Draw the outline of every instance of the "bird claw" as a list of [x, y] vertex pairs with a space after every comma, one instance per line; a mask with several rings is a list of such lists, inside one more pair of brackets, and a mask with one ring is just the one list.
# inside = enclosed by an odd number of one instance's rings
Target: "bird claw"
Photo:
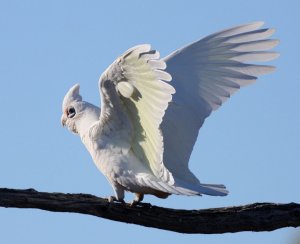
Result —
[[117, 202], [120, 203], [125, 204], [125, 203], [124, 199], [118, 199], [114, 196], [111, 196], [107, 197], [108, 204], [109, 203]]
[[137, 206], [140, 202], [141, 201], [133, 200], [132, 200], [129, 205], [131, 206], [129, 207], [132, 207]]
[[144, 194], [140, 193], [135, 193], [135, 197], [133, 201], [130, 202], [130, 205], [131, 207], [136, 206], [142, 202], [144, 198]]
[[141, 205], [145, 207], [151, 208], [152, 206], [152, 204], [150, 203], [144, 203], [144, 201]]
[[145, 207], [151, 208], [153, 206], [149, 203], [145, 203], [140, 201], [134, 200], [129, 203], [130, 207], [140, 206]]

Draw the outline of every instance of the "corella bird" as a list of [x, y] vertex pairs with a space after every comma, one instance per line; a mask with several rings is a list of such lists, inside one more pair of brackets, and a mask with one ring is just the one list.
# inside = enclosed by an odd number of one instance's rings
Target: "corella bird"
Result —
[[99, 80], [99, 89], [101, 96], [101, 109], [83, 100], [79, 92], [79, 84], [74, 85], [66, 94], [62, 106], [63, 113], [61, 123], [74, 133], [78, 134], [91, 155], [96, 166], [105, 176], [113, 188], [115, 196], [109, 197], [109, 201], [124, 201], [124, 192], [129, 191], [136, 194], [132, 204], [136, 204], [143, 200], [144, 194], [151, 194], [161, 198], [166, 198], [172, 194], [192, 196], [197, 195], [226, 196], [228, 192], [223, 184], [202, 184], [188, 168], [188, 162], [200, 129], [204, 121], [211, 113], [219, 108], [231, 95], [242, 87], [254, 82], [258, 76], [272, 72], [274, 67], [265, 65], [249, 64], [244, 62], [256, 62], [272, 60], [278, 56], [277, 52], [267, 51], [278, 45], [278, 40], [267, 39], [274, 33], [274, 29], [262, 29], [263, 22], [255, 22], [225, 30], [215, 33], [182, 48], [161, 59], [158, 51], [154, 50], [147, 44], [133, 47], [120, 56], [104, 71]]

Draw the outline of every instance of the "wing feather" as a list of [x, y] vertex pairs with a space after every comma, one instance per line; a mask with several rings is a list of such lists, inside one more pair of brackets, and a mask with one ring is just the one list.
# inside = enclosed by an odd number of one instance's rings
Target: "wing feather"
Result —
[[221, 31], [206, 37], [198, 41], [176, 51], [163, 59], [167, 65], [166, 71], [172, 75], [172, 84], [176, 90], [172, 101], [167, 110], [161, 126], [164, 138], [164, 161], [166, 166], [172, 173], [175, 178], [188, 183], [199, 184], [198, 180], [190, 171], [188, 167], [188, 163], [193, 147], [198, 135], [198, 132], [204, 121], [213, 111], [217, 109], [235, 92], [241, 87], [253, 83], [257, 78], [257, 76], [269, 73], [275, 69], [273, 66], [243, 63], [248, 62], [269, 61], [279, 56], [276, 52], [268, 51], [279, 43], [279, 40], [267, 39], [274, 33], [274, 29], [259, 29], [263, 24], [263, 22], [255, 22]]
[[148, 166], [158, 178], [173, 185], [174, 181], [172, 175], [165, 167], [163, 161], [163, 139], [160, 127], [163, 117], [170, 101], [175, 90], [171, 85], [164, 81], [171, 81], [171, 75], [165, 71], [166, 65], [164, 61], [159, 59], [159, 53], [151, 49], [150, 45], [140, 45], [130, 49], [117, 59], [104, 73], [100, 79], [100, 84], [106, 80], [110, 80], [114, 83], [125, 108], [125, 110], [132, 123], [134, 136], [131, 144], [131, 148], [140, 161]]

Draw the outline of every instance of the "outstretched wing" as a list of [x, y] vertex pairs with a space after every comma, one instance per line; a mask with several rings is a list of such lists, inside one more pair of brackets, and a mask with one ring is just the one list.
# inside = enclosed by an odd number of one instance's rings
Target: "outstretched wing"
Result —
[[[173, 177], [165, 167], [163, 163], [163, 139], [160, 127], [161, 122], [175, 89], [164, 81], [171, 81], [171, 76], [163, 70], [167, 67], [164, 61], [159, 60], [159, 53], [151, 49], [150, 45], [140, 45], [130, 49], [121, 56], [111, 65], [107, 69], [100, 78], [100, 89], [102, 93], [102, 103], [101, 120], [106, 117], [105, 112], [110, 105], [109, 102], [116, 99], [112, 95], [117, 91], [118, 99], [122, 101], [122, 111], [119, 113], [126, 113], [132, 122], [133, 130], [133, 135], [130, 147], [141, 162], [147, 164], [154, 174], [166, 182], [173, 184]], [[116, 90], [111, 93], [112, 88]]]
[[259, 29], [263, 24], [263, 22], [256, 22], [229, 29], [213, 34], [174, 52], [163, 59], [167, 65], [166, 71], [172, 75], [172, 84], [176, 90], [172, 101], [167, 110], [161, 126], [164, 138], [164, 161], [167, 168], [172, 172], [173, 176], [189, 183], [199, 183], [198, 179], [188, 170], [188, 162], [200, 129], [205, 119], [210, 113], [218, 108], [235, 92], [241, 87], [249, 84], [255, 81], [258, 75], [267, 74], [275, 69], [271, 66], [243, 63], [251, 61], [255, 62], [272, 60], [278, 56], [276, 52], [267, 51], [278, 44], [278, 40], [274, 40], [266, 39], [274, 33], [274, 29]]

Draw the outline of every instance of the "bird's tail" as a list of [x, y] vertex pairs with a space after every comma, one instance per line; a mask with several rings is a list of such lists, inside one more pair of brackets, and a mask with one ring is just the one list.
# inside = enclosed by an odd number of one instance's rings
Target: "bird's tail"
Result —
[[180, 194], [185, 195], [202, 195], [202, 194], [214, 196], [226, 196], [228, 193], [228, 191], [224, 185], [220, 184], [201, 184], [203, 183], [195, 184], [191, 184], [178, 179], [176, 179], [175, 182], [176, 183], [172, 186], [175, 187], [179, 192], [180, 190]]
[[[202, 194], [214, 196], [226, 196], [228, 193], [225, 186], [221, 184], [202, 184], [198, 182], [196, 183], [189, 183], [180, 179], [178, 179], [174, 178], [175, 182], [174, 184], [170, 184], [166, 182], [157, 180], [150, 179], [146, 177], [141, 179], [144, 185], [149, 186], [153, 189], [157, 190], [163, 193], [171, 194], [184, 195], [192, 196], [197, 195], [202, 195]], [[163, 197], [167, 197], [167, 195], [162, 195]], [[154, 193], [149, 193], [152, 194]]]

